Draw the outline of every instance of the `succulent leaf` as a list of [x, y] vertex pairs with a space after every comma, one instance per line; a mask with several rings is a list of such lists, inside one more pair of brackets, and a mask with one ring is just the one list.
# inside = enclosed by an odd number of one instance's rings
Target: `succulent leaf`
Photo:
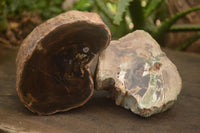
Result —
[[178, 32], [183, 31], [181, 32], [188, 31], [200, 31], [200, 25], [190, 24], [174, 24], [176, 25], [172, 25], [170, 29], [170, 31], [174, 32]]
[[115, 24], [119, 25], [122, 20], [123, 16], [126, 11], [127, 7], [128, 9], [129, 3], [133, 0], [119, 0], [119, 2], [117, 4], [117, 9], [116, 14], [114, 18], [114, 24]]

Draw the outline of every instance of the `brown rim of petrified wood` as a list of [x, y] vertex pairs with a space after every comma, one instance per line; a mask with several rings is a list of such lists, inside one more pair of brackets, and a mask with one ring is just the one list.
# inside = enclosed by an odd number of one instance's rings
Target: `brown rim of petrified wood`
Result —
[[[57, 112], [66, 111], [81, 106], [87, 102], [92, 95], [93, 91], [93, 82], [89, 68], [94, 58], [97, 58], [98, 53], [107, 47], [110, 41], [110, 31], [97, 14], [77, 11], [69, 11], [49, 20], [35, 28], [27, 37], [22, 44], [19, 50], [16, 61], [17, 63], [17, 75], [16, 88], [21, 101], [23, 102], [28, 109], [40, 115], [49, 115]], [[83, 89], [89, 91], [88, 95]], [[77, 99], [78, 103], [72, 103]], [[72, 104], [67, 105], [67, 101]], [[68, 86], [74, 86], [74, 89]]]

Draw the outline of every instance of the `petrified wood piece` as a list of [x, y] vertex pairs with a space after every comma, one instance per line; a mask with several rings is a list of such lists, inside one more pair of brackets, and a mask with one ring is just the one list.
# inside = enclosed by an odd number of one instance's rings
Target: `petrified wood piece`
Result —
[[19, 50], [17, 58], [17, 91], [20, 98], [27, 108], [33, 112], [43, 115], [47, 115], [62, 111], [66, 111], [80, 106], [87, 102], [93, 93], [93, 81], [91, 75], [90, 67], [95, 68], [95, 64], [93, 61], [102, 50], [109, 44], [110, 38], [110, 33], [108, 29], [97, 14], [75, 11], [69, 11], [49, 20], [35, 28], [24, 41]]
[[161, 51], [160, 47], [154, 39], [147, 33], [143, 31], [136, 31], [116, 41], [111, 41], [111, 43], [105, 51], [100, 55], [96, 78], [96, 89], [107, 89], [111, 92], [111, 96], [115, 99], [116, 104], [124, 107], [131, 110], [133, 112], [142, 116], [147, 117], [153, 114], [161, 112], [167, 110], [173, 104], [181, 90], [182, 82], [176, 67], [167, 57], [164, 52]]

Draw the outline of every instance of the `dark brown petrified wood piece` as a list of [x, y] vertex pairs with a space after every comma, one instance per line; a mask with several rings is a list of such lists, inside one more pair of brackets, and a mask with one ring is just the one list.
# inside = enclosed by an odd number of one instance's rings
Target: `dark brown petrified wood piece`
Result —
[[93, 80], [92, 80], [90, 67], [95, 68], [96, 64], [94, 61], [97, 57], [99, 52], [106, 48], [110, 40], [110, 33], [108, 29], [97, 14], [77, 11], [69, 11], [47, 21], [34, 29], [24, 41], [19, 50], [17, 58], [17, 91], [21, 101], [23, 102], [28, 109], [41, 115], [47, 115], [62, 111], [66, 111], [80, 106], [87, 102], [93, 93]]

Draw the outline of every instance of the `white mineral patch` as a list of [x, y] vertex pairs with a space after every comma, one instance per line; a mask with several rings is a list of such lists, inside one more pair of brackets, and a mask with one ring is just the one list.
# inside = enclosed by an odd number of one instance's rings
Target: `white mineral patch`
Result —
[[83, 50], [84, 53], [88, 53], [90, 49], [88, 47], [84, 47]]
[[125, 83], [125, 79], [126, 71], [120, 71], [119, 76], [118, 80], [119, 79], [123, 84]]
[[128, 63], [122, 63], [124, 64], [120, 64], [120, 71], [118, 76], [120, 76], [118, 78], [120, 82], [121, 80], [121, 82], [124, 86], [125, 82], [126, 68], [128, 68], [127, 65], [128, 67]]
[[144, 77], [145, 76], [151, 73], [149, 71], [150, 67], [148, 63], [145, 63], [144, 67], [144, 71], [142, 76]]
[[155, 92], [153, 95], [152, 103], [156, 102], [157, 98], [157, 96]]

